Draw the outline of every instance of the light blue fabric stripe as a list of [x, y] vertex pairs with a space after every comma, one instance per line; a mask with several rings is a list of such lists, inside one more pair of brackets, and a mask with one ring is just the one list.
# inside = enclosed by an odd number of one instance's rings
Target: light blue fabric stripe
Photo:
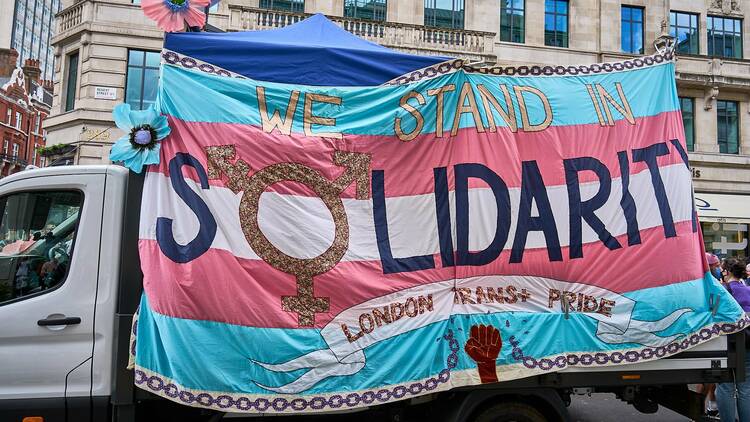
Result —
[[[272, 386], [282, 385], [299, 377], [305, 369], [287, 373], [270, 372], [251, 362], [250, 358], [267, 363], [281, 363], [326, 346], [317, 329], [275, 329], [247, 327], [222, 323], [174, 318], [152, 312], [144, 295], [142, 299], [138, 330], [136, 363], [141, 366], [173, 379], [188, 388], [215, 391], [242, 392], [265, 394], [270, 393], [254, 384], [253, 380]], [[635, 344], [607, 344], [596, 338], [596, 321], [582, 315], [572, 313], [567, 321], [562, 314], [506, 312], [455, 317], [378, 343], [365, 350], [368, 365], [355, 375], [329, 378], [304, 393], [309, 394], [370, 388], [434, 376], [444, 369], [450, 352], [447, 342], [441, 337], [451, 329], [460, 344], [457, 370], [477, 367], [463, 350], [471, 325], [490, 324], [501, 329], [503, 344], [498, 361], [498, 365], [520, 363], [513, 356], [512, 335], [524, 355], [538, 358], [564, 352], [597, 352], [639, 346]], [[679, 333], [690, 334], [703, 327], [716, 322], [735, 322], [744, 313], [727, 291], [716, 282], [711, 275], [706, 274], [705, 278], [631, 292], [625, 295], [637, 301], [633, 315], [635, 319], [647, 321], [660, 319], [678, 309], [690, 307], [693, 311], [681, 317], [664, 335]], [[711, 294], [720, 297], [720, 306], [716, 315], [711, 315], [708, 301]]]
[[[437, 102], [435, 96], [428, 95], [428, 91], [452, 84], [456, 89], [444, 95], [444, 127], [447, 133], [451, 129], [461, 88], [464, 82], [471, 83], [483, 124], [487, 125], [488, 120], [476, 85], [483, 84], [503, 106], [507, 105], [499, 85], [506, 84], [512, 95], [514, 86], [529, 86], [539, 89], [548, 97], [553, 113], [552, 126], [563, 126], [598, 123], [597, 113], [585, 85], [597, 83], [602, 85], [619, 104], [620, 100], [614, 84], [621, 83], [635, 118], [653, 116], [663, 112], [680, 110], [674, 79], [674, 64], [669, 63], [642, 69], [587, 76], [542, 77], [502, 77], [459, 72], [405, 86], [336, 88], [287, 85], [221, 77], [167, 65], [163, 66], [159, 97], [160, 111], [187, 121], [218, 122], [260, 125], [256, 87], [260, 85], [264, 86], [269, 114], [278, 109], [283, 118], [292, 90], [342, 97], [342, 106], [320, 103], [314, 103], [313, 115], [336, 118], [336, 127], [313, 125], [313, 132], [339, 132], [347, 134], [394, 136], [394, 119], [401, 116], [404, 132], [411, 132], [417, 121], [406, 111], [399, 107], [400, 99], [411, 90], [423, 94], [426, 104], [420, 106], [415, 98], [409, 101], [425, 118], [423, 134], [435, 133], [436, 128]], [[524, 97], [527, 105], [530, 124], [540, 124], [544, 119], [545, 113], [540, 100], [528, 92]], [[303, 133], [302, 121], [304, 94], [300, 94], [292, 132]], [[461, 115], [459, 127], [475, 127], [472, 115], [467, 113]], [[517, 101], [513, 99], [517, 123], [521, 127], [521, 116]], [[499, 114], [493, 110], [494, 120], [498, 126], [507, 126]], [[613, 119], [621, 120], [624, 116], [610, 106]]]

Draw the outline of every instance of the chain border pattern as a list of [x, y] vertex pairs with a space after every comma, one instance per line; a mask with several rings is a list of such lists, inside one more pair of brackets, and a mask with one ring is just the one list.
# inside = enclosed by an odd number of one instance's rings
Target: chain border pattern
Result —
[[[135, 371], [135, 385], [159, 395], [187, 405], [222, 410], [232, 409], [242, 412], [294, 412], [348, 409], [375, 404], [380, 404], [433, 391], [443, 384], [447, 384], [451, 377], [451, 370], [457, 367], [459, 344], [450, 328], [442, 338], [448, 342], [450, 353], [446, 361], [446, 367], [437, 375], [420, 382], [361, 392], [353, 392], [345, 395], [339, 394], [314, 396], [308, 399], [299, 397], [292, 399], [281, 397], [270, 399], [263, 397], [252, 399], [246, 396], [203, 392], [195, 393], [176, 384], [158, 374], [150, 375], [138, 366]], [[513, 357], [522, 362], [525, 368], [544, 372], [561, 370], [569, 366], [593, 367], [653, 360], [672, 355], [719, 336], [734, 333], [750, 325], [750, 317], [744, 316], [735, 323], [716, 323], [684, 338], [676, 340], [665, 346], [636, 350], [590, 353], [573, 353], [538, 359], [525, 355], [514, 346]]]
[[[460, 70], [469, 73], [498, 76], [532, 77], [555, 76], [570, 76], [604, 74], [642, 68], [671, 62], [676, 58], [672, 49], [662, 53], [615, 62], [595, 63], [589, 65], [551, 66], [540, 66], [536, 65], [477, 67], [469, 64], [463, 59], [453, 59], [410, 72], [384, 83], [383, 86], [399, 86], [437, 77], [456, 72]], [[214, 75], [239, 79], [250, 79], [244, 76], [217, 66], [167, 49], [163, 49], [161, 55], [163, 63], [187, 69], [195, 70]]]

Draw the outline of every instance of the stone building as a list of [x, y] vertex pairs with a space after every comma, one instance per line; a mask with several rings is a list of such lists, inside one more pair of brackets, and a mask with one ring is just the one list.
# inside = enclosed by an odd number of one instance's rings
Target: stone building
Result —
[[[747, 255], [750, 210], [750, 130], [750, 0], [326, 0], [222, 0], [210, 15], [209, 24], [226, 31], [271, 29], [294, 23], [310, 13], [322, 12], [350, 32], [383, 45], [416, 54], [466, 57], [475, 63], [565, 65], [615, 61], [656, 51], [652, 42], [667, 33], [677, 38], [677, 81], [693, 171], [697, 206], [702, 219], [707, 249], [722, 255]], [[110, 144], [121, 135], [112, 122], [111, 111], [115, 104], [126, 101], [135, 107], [147, 107], [154, 99], [163, 34], [140, 11], [136, 0], [64, 0], [63, 10], [57, 15], [57, 33], [52, 41], [55, 57], [55, 93], [51, 116], [45, 125], [49, 132], [48, 144], [71, 143], [78, 146], [74, 158], [79, 163], [106, 162]]]
[[25, 169], [27, 165], [45, 166], [45, 158], [38, 154], [38, 148], [45, 146], [44, 133], [42, 127], [43, 121], [49, 114], [52, 100], [51, 83], [44, 84], [40, 79], [41, 72], [39, 60], [26, 59], [23, 67], [16, 67], [18, 53], [12, 49], [0, 49], [0, 148], [0, 178]]

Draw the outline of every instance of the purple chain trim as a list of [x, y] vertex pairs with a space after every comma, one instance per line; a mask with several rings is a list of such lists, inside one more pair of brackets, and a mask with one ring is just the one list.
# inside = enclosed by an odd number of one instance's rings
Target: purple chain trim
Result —
[[[182, 55], [172, 51], [162, 50], [162, 58], [166, 63], [190, 69], [196, 69], [202, 72], [224, 77], [232, 77], [232, 74], [228, 71], [220, 67], [204, 62], [199, 63], [198, 61], [191, 57]], [[240, 79], [248, 79], [241, 75], [236, 75], [233, 77]]]
[[417, 70], [389, 81], [385, 85], [401, 85], [435, 77], [459, 69], [463, 70], [468, 73], [474, 73], [510, 76], [553, 76], [598, 74], [644, 67], [671, 61], [674, 57], [674, 53], [670, 51], [663, 54], [657, 54], [650, 56], [640, 57], [625, 61], [612, 63], [595, 63], [590, 65], [568, 66], [514, 66], [476, 67], [466, 64], [460, 59], [441, 63], [422, 69]]
[[736, 323], [728, 323], [716, 324], [709, 328], [704, 328], [688, 337], [673, 341], [667, 345], [653, 348], [647, 347], [638, 351], [632, 350], [624, 352], [617, 351], [609, 353], [605, 352], [576, 354], [572, 353], [552, 359], [545, 358], [537, 359], [530, 356], [524, 356], [521, 350], [517, 348], [517, 341], [514, 345], [514, 337], [509, 338], [513, 349], [512, 355], [514, 359], [522, 361], [525, 367], [529, 369], [540, 369], [547, 371], [553, 368], [563, 369], [569, 365], [581, 365], [585, 366], [598, 365], [605, 365], [609, 363], [619, 364], [623, 362], [632, 363], [672, 355], [696, 345], [702, 341], [706, 341], [716, 336], [730, 334], [736, 332], [750, 324], [750, 319], [744, 317]]
[[[194, 394], [166, 381], [157, 375], [148, 376], [143, 370], [135, 370], [135, 384], [187, 404], [197, 404], [207, 407], [215, 406], [221, 409], [235, 408], [242, 411], [252, 411], [264, 412], [270, 410], [281, 412], [290, 408], [295, 411], [331, 409], [355, 407], [361, 403], [368, 405], [375, 402], [384, 403], [392, 399], [400, 399], [408, 395], [418, 395], [426, 391], [432, 391], [440, 385], [448, 382], [450, 378], [450, 371], [457, 366], [459, 346], [458, 342], [454, 337], [453, 331], [449, 329], [443, 337], [448, 343], [450, 351], [445, 367], [436, 377], [432, 377], [422, 382], [416, 382], [407, 386], [401, 385], [387, 389], [372, 390], [361, 393], [354, 392], [345, 396], [337, 394], [327, 398], [319, 396], [308, 399], [298, 398], [291, 400], [281, 397], [270, 400], [263, 398], [252, 400], [246, 396], [235, 399], [228, 395], [222, 394], [215, 397], [208, 393]], [[727, 323], [715, 324], [710, 328], [704, 328], [690, 336], [656, 348], [647, 347], [639, 351], [631, 350], [624, 352], [617, 351], [609, 353], [605, 352], [576, 354], [572, 353], [552, 359], [546, 358], [536, 359], [530, 356], [525, 356], [518, 346], [519, 342], [512, 336], [508, 339], [512, 346], [512, 355], [514, 359], [522, 361], [526, 368], [549, 371], [554, 368], [563, 369], [569, 365], [605, 365], [609, 363], [618, 364], [624, 361], [630, 363], [671, 355], [719, 335], [734, 333], [750, 324], [750, 319], [744, 317], [736, 323]]]
[[328, 398], [320, 396], [309, 399], [297, 398], [291, 400], [281, 397], [271, 400], [264, 398], [251, 399], [247, 397], [241, 397], [234, 399], [228, 395], [222, 394], [215, 397], [208, 393], [195, 394], [166, 381], [158, 375], [149, 376], [142, 370], [135, 370], [135, 384], [156, 393], [161, 392], [166, 396], [186, 404], [196, 404], [208, 407], [215, 406], [221, 409], [234, 408], [245, 412], [255, 410], [260, 412], [271, 411], [281, 412], [288, 409], [296, 411], [303, 411], [307, 409], [320, 410], [327, 408], [334, 409], [355, 407], [362, 403], [368, 405], [375, 402], [384, 403], [392, 399], [400, 399], [408, 395], [418, 395], [424, 392], [434, 390], [441, 384], [447, 383], [450, 378], [450, 371], [457, 366], [458, 360], [459, 343], [454, 337], [453, 331], [449, 329], [443, 337], [447, 342], [451, 353], [448, 356], [445, 368], [435, 377], [429, 378], [423, 382], [416, 382], [409, 385], [400, 385], [392, 388], [367, 391], [360, 393], [355, 392], [345, 395], [334, 394]]
[[131, 341], [130, 348], [130, 352], [131, 356], [135, 357], [136, 355], [137, 330], [137, 320], [140, 310], [140, 305], [139, 305], [135, 312], [134, 317], [134, 321], [132, 325]]

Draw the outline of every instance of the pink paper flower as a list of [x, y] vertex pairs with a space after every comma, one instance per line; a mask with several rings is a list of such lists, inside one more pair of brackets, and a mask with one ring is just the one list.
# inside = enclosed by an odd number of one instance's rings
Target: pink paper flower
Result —
[[191, 27], [203, 27], [205, 23], [205, 18], [204, 9], [210, 4], [210, 0], [141, 0], [141, 6], [146, 16], [155, 21], [160, 28], [167, 32], [177, 32], [183, 30], [185, 21]]

